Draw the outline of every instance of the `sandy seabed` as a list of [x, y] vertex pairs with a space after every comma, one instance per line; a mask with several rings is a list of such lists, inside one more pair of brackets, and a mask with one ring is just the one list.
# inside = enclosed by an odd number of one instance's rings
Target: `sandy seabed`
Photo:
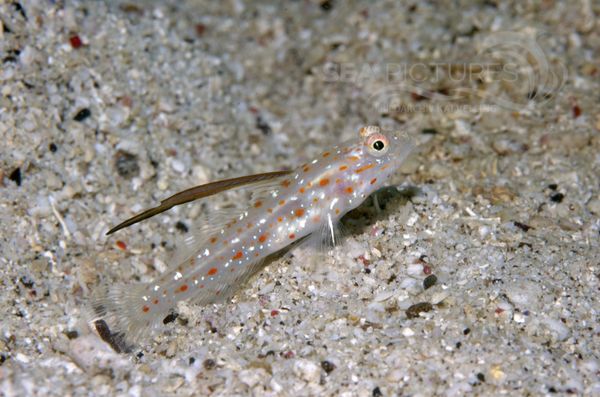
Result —
[[[280, 1], [0, 1], [0, 306], [0, 395], [74, 395], [256, 395], [325, 396], [600, 395], [599, 251], [600, 207], [600, 8], [595, 1]], [[216, 208], [244, 205], [245, 192], [229, 192], [216, 199], [179, 208], [107, 238], [104, 233], [114, 224], [182, 189], [216, 179], [290, 168], [303, 163], [333, 144], [351, 137], [366, 123], [408, 133], [419, 146], [395, 178], [393, 187], [378, 195], [381, 212], [370, 201], [345, 217], [345, 241], [324, 255], [302, 248], [270, 263], [229, 302], [205, 307], [181, 303], [171, 321], [129, 354], [118, 354], [87, 327], [83, 310], [93, 290], [103, 282], [133, 283], [152, 280], [165, 270], [178, 242]]]

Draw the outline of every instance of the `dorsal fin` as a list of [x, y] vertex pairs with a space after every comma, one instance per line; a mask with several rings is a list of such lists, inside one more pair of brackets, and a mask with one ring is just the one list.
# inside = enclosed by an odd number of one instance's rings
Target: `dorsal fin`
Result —
[[[242, 205], [242, 206], [223, 208], [211, 211], [200, 219], [196, 220], [189, 233], [182, 240], [177, 243], [177, 249], [174, 255], [170, 258], [169, 263], [176, 266], [192, 256], [197, 254], [199, 249], [210, 245], [208, 240], [213, 236], [219, 234], [226, 228], [227, 224], [236, 219], [240, 220], [247, 215], [248, 209], [248, 205]], [[245, 186], [244, 189], [249, 190], [250, 198], [249, 203], [266, 200], [274, 194], [276, 194], [281, 187], [281, 183], [287, 174], [282, 174], [281, 176], [269, 179], [261, 180]]]
[[224, 191], [238, 188], [247, 185], [266, 181], [287, 175], [293, 171], [277, 171], [251, 175], [217, 181], [191, 188], [178, 193], [162, 201], [159, 206], [148, 209], [130, 218], [109, 230], [105, 235], [109, 235], [119, 230], [149, 218], [166, 211], [175, 206], [183, 204], [220, 193]]

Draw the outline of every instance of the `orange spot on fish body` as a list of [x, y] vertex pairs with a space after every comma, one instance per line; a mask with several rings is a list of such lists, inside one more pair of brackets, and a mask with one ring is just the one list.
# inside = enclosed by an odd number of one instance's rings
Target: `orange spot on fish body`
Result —
[[374, 164], [370, 163], [372, 164], [367, 164], [361, 167], [356, 169], [355, 172], [357, 173], [361, 173], [365, 171], [374, 167]]
[[345, 192], [349, 194], [353, 193], [354, 189], [353, 191], [353, 188], [350, 186], [346, 188], [345, 191]]
[[296, 217], [300, 217], [304, 215], [305, 211], [303, 208], [300, 208], [296, 209], [294, 213]]
[[308, 172], [310, 169], [311, 168], [307, 165], [303, 167], [303, 171], [306, 172]]
[[285, 204], [285, 200], [280, 200], [279, 203], [279, 205], [284, 205]]
[[316, 197], [314, 197], [313, 200], [314, 203], [316, 203], [320, 200]]
[[207, 273], [210, 276], [217, 274], [218, 270], [218, 269], [214, 267], [210, 269], [209, 269]]
[[238, 234], [239, 233], [242, 233], [243, 231], [243, 227], [242, 229], [241, 227], [237, 229]]
[[306, 188], [302, 187], [299, 189], [299, 193], [303, 194], [304, 192], [305, 194], [305, 189]]
[[284, 220], [283, 219], [282, 217], [278, 217], [277, 221], [278, 219], [278, 223], [279, 221], [280, 223]]
[[264, 242], [266, 241], [267, 237], [264, 233], [263, 235], [262, 235], [258, 238], [259, 242], [263, 243]]
[[183, 292], [187, 291], [188, 287], [188, 285], [186, 284], [184, 284], [180, 286], [178, 290], [179, 292]]
[[289, 238], [292, 239], [296, 238], [295, 237], [295, 235], [296, 234], [293, 233], [289, 234]]
[[127, 249], [127, 245], [122, 241], [118, 240], [115, 244], [118, 248], [124, 251]]
[[251, 229], [252, 228], [252, 224], [251, 223], [247, 223], [247, 229]]
[[159, 302], [159, 300], [158, 299], [154, 299], [153, 302], [153, 304], [157, 305]]
[[324, 152], [322, 156], [324, 158], [328, 157], [330, 154], [330, 152]]
[[142, 311], [143, 309], [144, 314], [145, 313], [149, 312], [150, 308], [147, 306], [143, 306]]
[[217, 237], [211, 237], [209, 241], [210, 241], [211, 244], [215, 244], [217, 241], [218, 240]]
[[340, 209], [336, 209], [335, 212], [336, 214], [340, 214]]
[[257, 251], [255, 254], [255, 257], [258, 257], [259, 255], [259, 254]]
[[357, 156], [349, 156], [348, 159], [349, 160], [353, 162], [359, 161], [361, 159]]
[[371, 185], [375, 184], [377, 180], [377, 178], [373, 178], [370, 182]]
[[329, 180], [328, 178], [324, 178], [320, 180], [319, 183], [320, 186], [324, 186], [328, 185], [330, 181]]
[[281, 183], [282, 186], [287, 188], [288, 187], [289, 187], [291, 183], [290, 180], [287, 179], [285, 180]]
[[320, 223], [321, 219], [322, 218], [318, 215], [317, 215], [312, 218], [313, 222], [318, 223]]
[[338, 178], [335, 180], [336, 184], [340, 184], [342, 181], [342, 179]]
[[242, 258], [243, 257], [243, 253], [240, 251], [238, 251], [232, 258], [232, 259], [237, 260]]
[[257, 201], [254, 203], [254, 207], [256, 208], [260, 208], [262, 205], [262, 201]]
[[339, 167], [339, 171], [344, 171], [348, 169], [348, 166], [344, 165], [343, 165]]
[[270, 208], [266, 211], [269, 211], [267, 212], [272, 214], [273, 213], [273, 209], [271, 208]]

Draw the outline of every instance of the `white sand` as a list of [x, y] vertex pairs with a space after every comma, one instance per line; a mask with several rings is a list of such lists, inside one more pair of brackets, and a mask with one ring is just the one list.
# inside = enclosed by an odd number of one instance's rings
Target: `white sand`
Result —
[[[600, 206], [599, 9], [595, 2], [509, 2], [432, 6], [420, 1], [401, 6], [396, 2], [291, 1], [267, 3], [236, 0], [217, 2], [184, 1], [122, 2], [21, 1], [0, 3], [0, 271], [1, 278], [0, 395], [312, 395], [376, 396], [600, 394], [599, 251]], [[118, 354], [85, 327], [82, 310], [91, 292], [103, 279], [126, 284], [151, 280], [160, 274], [182, 233], [175, 225], [180, 221], [190, 227], [212, 209], [216, 202], [180, 208], [106, 239], [107, 228], [179, 190], [214, 179], [287, 168], [304, 162], [331, 144], [350, 137], [365, 123], [406, 130], [423, 146], [396, 178], [399, 185], [417, 191], [409, 201], [406, 192], [380, 195], [385, 210], [377, 215], [370, 202], [345, 220], [349, 234], [342, 245], [323, 257], [305, 249], [272, 263], [229, 303], [207, 307], [181, 304], [178, 319], [130, 354]], [[535, 66], [536, 87], [483, 74], [472, 80], [444, 78], [429, 85], [438, 95], [425, 99], [400, 89], [395, 79], [404, 65], [491, 62], [507, 65]], [[443, 100], [454, 86], [468, 89], [462, 100]], [[545, 77], [561, 75], [561, 65], [567, 70], [562, 86]], [[426, 291], [422, 284], [430, 271], [438, 280]], [[225, 194], [226, 203], [244, 202], [244, 195]]]

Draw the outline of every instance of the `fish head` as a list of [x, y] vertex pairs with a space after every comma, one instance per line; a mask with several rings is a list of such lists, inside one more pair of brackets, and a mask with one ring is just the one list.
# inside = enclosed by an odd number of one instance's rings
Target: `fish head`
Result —
[[359, 159], [355, 164], [352, 177], [356, 180], [361, 180], [362, 183], [357, 184], [362, 187], [361, 195], [365, 197], [385, 185], [386, 181], [395, 173], [414, 148], [414, 145], [406, 133], [400, 132], [382, 132], [380, 128], [376, 126], [367, 126], [360, 129], [359, 133], [360, 137], [360, 143], [355, 146], [351, 153]]

